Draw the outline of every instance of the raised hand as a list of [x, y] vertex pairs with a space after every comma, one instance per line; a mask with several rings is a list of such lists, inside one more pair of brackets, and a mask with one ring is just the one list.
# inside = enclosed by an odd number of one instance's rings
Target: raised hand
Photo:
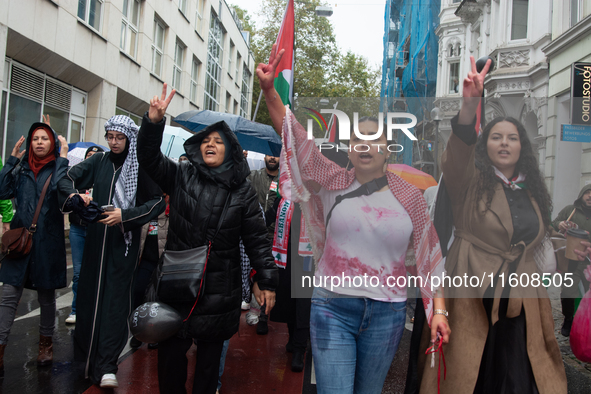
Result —
[[277, 54], [277, 44], [273, 44], [271, 52], [268, 63], [269, 64], [259, 63], [256, 70], [256, 74], [260, 82], [261, 90], [266, 91], [274, 87], [274, 83], [275, 71], [286, 49], [281, 49]]
[[463, 100], [458, 121], [459, 124], [467, 125], [472, 123], [474, 119], [478, 105], [484, 89], [484, 80], [492, 61], [488, 59], [480, 74], [477, 71], [475, 60], [473, 56], [470, 57], [471, 63], [471, 70], [463, 82]]
[[22, 145], [25, 141], [25, 137], [23, 136], [21, 136], [21, 137], [17, 142], [14, 147], [11, 153], [11, 155], [15, 157], [20, 160], [24, 154], [26, 150], [20, 151], [20, 149]]
[[167, 91], [167, 84], [164, 82], [162, 92], [160, 99], [156, 94], [150, 101], [150, 105], [149, 109], [148, 114], [149, 119], [154, 123], [160, 122], [163, 118], [170, 103], [176, 92], [174, 88], [168, 97], [166, 97]]
[[472, 97], [476, 98], [476, 97], [480, 98], [484, 89], [484, 80], [489, 69], [491, 64], [491, 60], [489, 58], [487, 61], [481, 72], [479, 74], [477, 71], [475, 60], [473, 56], [470, 57], [471, 63], [471, 70], [466, 77], [463, 82], [463, 97], [466, 98]]
[[63, 136], [59, 135], [58, 134], [58, 139], [60, 143], [60, 157], [65, 158], [67, 158], [67, 154], [69, 149], [68, 144], [66, 140]]
[[42, 115], [42, 117], [43, 123], [44, 123], [51, 127], [50, 122], [50, 118], [49, 114], [45, 115]]

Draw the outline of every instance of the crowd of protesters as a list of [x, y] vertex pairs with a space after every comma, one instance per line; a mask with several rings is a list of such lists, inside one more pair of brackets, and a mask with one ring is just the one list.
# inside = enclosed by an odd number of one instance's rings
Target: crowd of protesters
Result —
[[[32, 124], [27, 137], [20, 137], [0, 173], [0, 209], [4, 232], [22, 227], [32, 229], [32, 250], [20, 258], [3, 258], [0, 270], [3, 291], [0, 306], [0, 371], [3, 378], [4, 351], [24, 287], [37, 291], [40, 310], [38, 366], [52, 363], [56, 307], [55, 290], [67, 286], [64, 214], [70, 213], [70, 240], [74, 272], [72, 312], [64, 322], [75, 325], [75, 358], [85, 363], [85, 377], [104, 388], [117, 388], [117, 361], [129, 338], [128, 317], [144, 300], [145, 290], [156, 283], [163, 252], [191, 252], [208, 245], [205, 272], [196, 297], [167, 303], [185, 319], [177, 333], [157, 343], [159, 392], [184, 393], [187, 379], [187, 351], [195, 342], [197, 349], [192, 393], [218, 392], [229, 339], [238, 331], [241, 309], [247, 309], [252, 285], [253, 303], [261, 306], [256, 334], [267, 334], [267, 319], [288, 323], [287, 352], [293, 353], [291, 370], [301, 373], [310, 340], [318, 393], [380, 393], [405, 328], [407, 295], [405, 286], [359, 287], [345, 285], [316, 287], [308, 299], [293, 298], [292, 288], [312, 257], [303, 253], [301, 237], [296, 254], [289, 235], [308, 237], [317, 277], [375, 273], [380, 278], [405, 276], [411, 260], [416, 273], [425, 279], [417, 304], [423, 306], [425, 326], [416, 325], [418, 356], [414, 362], [418, 381], [413, 386], [422, 393], [567, 393], [566, 376], [556, 338], [549, 297], [544, 287], [514, 289], [494, 285], [500, 275], [537, 273], [536, 251], [555, 230], [564, 232], [574, 227], [591, 230], [591, 186], [584, 187], [575, 201], [550, 222], [552, 204], [524, 126], [513, 118], [498, 118], [488, 123], [479, 136], [475, 133], [476, 113], [489, 63], [478, 73], [472, 57], [472, 69], [463, 82], [463, 105], [451, 124], [453, 132], [441, 161], [455, 232], [445, 258], [431, 217], [439, 202], [428, 205], [420, 190], [386, 169], [390, 153], [379, 149], [388, 143], [384, 132], [369, 150], [350, 149], [346, 166], [322, 155], [288, 107], [283, 105], [274, 86], [274, 74], [283, 53], [274, 46], [268, 64], [259, 64], [257, 74], [275, 130], [281, 135], [284, 145], [281, 157], [265, 156], [265, 167], [251, 172], [237, 137], [225, 122], [213, 123], [184, 142], [185, 153], [175, 162], [160, 152], [168, 107], [175, 94], [164, 85], [161, 96], [153, 96], [140, 128], [127, 116], [115, 115], [104, 124], [109, 151], [91, 146], [81, 162], [68, 168], [68, 143], [45, 122]], [[497, 274], [468, 297], [447, 294], [440, 288], [429, 288], [429, 276], [473, 274], [479, 276], [487, 271]], [[576, 287], [590, 287], [583, 274], [591, 244], [582, 240], [586, 250], [576, 252], [578, 259], [569, 261], [565, 269], [575, 274]], [[360, 135], [373, 135], [382, 128], [377, 118], [366, 117], [358, 121], [358, 133], [349, 141], [353, 147], [364, 142]], [[573, 289], [563, 288], [564, 335], [569, 336], [574, 312]], [[432, 367], [434, 354], [424, 355], [427, 348], [432, 353], [445, 351], [447, 378], [440, 380], [440, 370]], [[133, 337], [129, 345], [137, 348], [143, 343]]]

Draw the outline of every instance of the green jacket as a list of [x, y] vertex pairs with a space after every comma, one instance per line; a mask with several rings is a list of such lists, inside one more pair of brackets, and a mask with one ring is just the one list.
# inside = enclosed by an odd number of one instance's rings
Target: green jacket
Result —
[[[2, 217], [2, 222], [5, 223], [9, 223], [12, 221], [13, 217], [13, 206], [11, 200], [0, 200], [0, 214]], [[0, 160], [0, 170], [2, 170], [3, 166], [2, 160]]]
[[577, 198], [572, 205], [569, 205], [562, 209], [552, 223], [553, 227], [558, 231], [559, 222], [567, 220], [570, 215], [574, 209], [576, 211], [571, 219], [571, 221], [577, 224], [579, 228], [588, 231], [591, 235], [591, 216], [587, 217], [584, 212], [582, 208], [583, 203], [581, 198], [586, 191], [591, 190], [591, 184], [590, 184], [583, 187], [580, 192]]

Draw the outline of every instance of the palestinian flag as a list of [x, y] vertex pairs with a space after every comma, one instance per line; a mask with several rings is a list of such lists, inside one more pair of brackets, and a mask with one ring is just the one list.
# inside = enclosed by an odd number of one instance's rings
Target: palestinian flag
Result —
[[294, 62], [295, 58], [294, 49], [294, 5], [293, 0], [289, 0], [286, 9], [281, 27], [276, 41], [278, 53], [282, 49], [286, 50], [276, 70], [274, 84], [276, 90], [283, 103], [291, 107], [293, 94], [293, 84]]

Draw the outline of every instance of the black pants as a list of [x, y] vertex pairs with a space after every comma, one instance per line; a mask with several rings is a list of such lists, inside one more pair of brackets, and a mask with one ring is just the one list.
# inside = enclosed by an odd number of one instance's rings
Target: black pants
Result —
[[[186, 354], [193, 342], [192, 338], [182, 339], [175, 336], [167, 340], [159, 343], [158, 352], [158, 375], [160, 392], [164, 393], [177, 394], [186, 393], [185, 385], [187, 380], [187, 368], [188, 362]], [[213, 342], [197, 341], [197, 347], [195, 371], [192, 394], [215, 394], [217, 387], [220, 361], [223, 345], [223, 341], [217, 342]]]
[[306, 349], [310, 333], [310, 319], [311, 299], [301, 298], [292, 299], [292, 307], [293, 309], [288, 312], [287, 321], [289, 336], [289, 341], [293, 343], [294, 348], [303, 351]]

